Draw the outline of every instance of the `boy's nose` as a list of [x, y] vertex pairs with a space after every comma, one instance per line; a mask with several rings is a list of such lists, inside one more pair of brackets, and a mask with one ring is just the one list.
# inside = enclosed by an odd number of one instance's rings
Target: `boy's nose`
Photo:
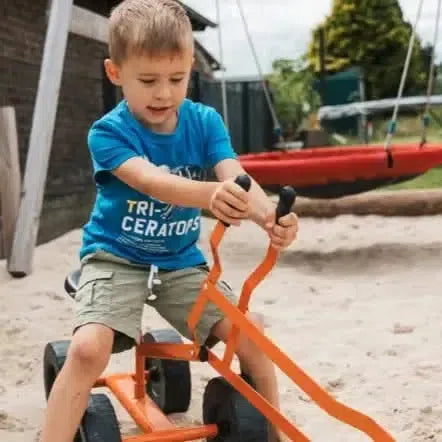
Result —
[[157, 89], [155, 94], [155, 98], [163, 101], [168, 100], [171, 96], [171, 92], [169, 87], [161, 87]]

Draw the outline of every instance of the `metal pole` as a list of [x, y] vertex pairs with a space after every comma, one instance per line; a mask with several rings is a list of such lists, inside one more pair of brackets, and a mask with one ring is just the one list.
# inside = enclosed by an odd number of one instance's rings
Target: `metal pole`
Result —
[[216, 0], [216, 12], [218, 27], [218, 41], [220, 57], [221, 71], [221, 84], [222, 96], [223, 116], [225, 124], [228, 131], [229, 129], [228, 106], [226, 85], [225, 74], [224, 59], [222, 37], [221, 22], [220, 1]]

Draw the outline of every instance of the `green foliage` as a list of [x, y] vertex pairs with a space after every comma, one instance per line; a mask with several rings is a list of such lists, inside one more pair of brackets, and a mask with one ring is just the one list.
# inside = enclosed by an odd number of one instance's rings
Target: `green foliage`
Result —
[[[320, 69], [320, 31], [324, 29], [326, 54], [325, 62], [327, 73], [334, 73], [354, 66], [362, 68], [366, 82], [367, 99], [378, 99], [396, 96], [407, 52], [412, 30], [411, 25], [405, 21], [398, 0], [334, 0], [331, 13], [313, 32], [313, 36], [308, 53], [308, 60], [314, 72], [319, 73]], [[426, 68], [426, 58], [417, 35], [416, 38], [404, 93], [419, 93], [424, 89], [427, 75]]]
[[297, 131], [306, 117], [319, 108], [320, 100], [319, 96], [313, 89], [314, 74], [308, 67], [303, 56], [296, 60], [284, 59], [278, 59], [273, 62], [273, 72], [268, 77], [274, 100], [276, 111], [286, 136], [291, 136]]
[[404, 190], [427, 189], [440, 189], [442, 186], [442, 168], [438, 167], [430, 170], [424, 174], [417, 177], [412, 180], [393, 185], [383, 187], [379, 190]]
[[434, 94], [442, 94], [442, 64], [440, 64], [437, 68], [435, 81], [434, 86]]

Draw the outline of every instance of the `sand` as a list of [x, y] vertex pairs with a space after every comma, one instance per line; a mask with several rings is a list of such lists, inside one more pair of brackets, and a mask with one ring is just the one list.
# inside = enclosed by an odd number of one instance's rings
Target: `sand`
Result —
[[[369, 415], [384, 426], [399, 441], [442, 441], [442, 300], [441, 295], [442, 215], [414, 218], [383, 218], [375, 216], [358, 217], [347, 215], [327, 220], [302, 218], [298, 241], [283, 253], [271, 275], [256, 289], [251, 308], [264, 314], [267, 333], [283, 350], [339, 400]], [[63, 277], [76, 266], [81, 233], [78, 229], [36, 249], [33, 274], [17, 281], [8, 276], [4, 260], [0, 262], [0, 442], [35, 441], [45, 405], [42, 377], [42, 356], [46, 342], [70, 337], [74, 302], [63, 293]], [[369, 439], [356, 430], [336, 421], [321, 410], [283, 374], [279, 373], [283, 411], [315, 442], [365, 441]], [[221, 249], [226, 277], [233, 287], [239, 290], [244, 279], [261, 258], [267, 246], [266, 236], [250, 222], [229, 230]], [[173, 417], [179, 422], [200, 422], [202, 393], [207, 382], [215, 373], [207, 364], [191, 364], [194, 385], [192, 406], [188, 414]], [[113, 356], [107, 372], [133, 369], [133, 351]], [[146, 310], [144, 328], [161, 328], [167, 325], [153, 310]], [[122, 428], [133, 435], [136, 431], [129, 418], [118, 409]], [[207, 250], [207, 237], [215, 221], [206, 218], [201, 245]]]

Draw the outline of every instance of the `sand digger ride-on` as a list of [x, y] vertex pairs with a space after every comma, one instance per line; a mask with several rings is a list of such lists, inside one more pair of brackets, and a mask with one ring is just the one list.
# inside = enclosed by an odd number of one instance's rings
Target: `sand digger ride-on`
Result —
[[[222, 271], [218, 251], [218, 247], [228, 226], [219, 221], [212, 232], [210, 241], [213, 257], [213, 265], [188, 319], [189, 328], [195, 338], [192, 343], [186, 344], [174, 330], [153, 331], [144, 335], [143, 342], [135, 348], [135, 373], [114, 374], [98, 379], [94, 387], [107, 387], [127, 411], [143, 433], [135, 436], [122, 436], [114, 410], [107, 394], [91, 394], [88, 405], [74, 442], [160, 442], [201, 440], [232, 442], [267, 442], [268, 422], [278, 427], [292, 440], [301, 442], [311, 440], [256, 392], [248, 376], [232, 372], [231, 365], [240, 331], [252, 341], [290, 378], [329, 415], [361, 431], [377, 442], [393, 442], [393, 438], [372, 419], [338, 402], [317, 384], [249, 320], [245, 315], [253, 290], [273, 268], [279, 253], [270, 246], [264, 259], [244, 283], [238, 305], [233, 305], [217, 290], [216, 285]], [[176, 426], [166, 415], [173, 413], [188, 411], [191, 397], [191, 382], [189, 361], [207, 362], [222, 376], [211, 379], [206, 386], [203, 401], [203, 425], [184, 428]], [[207, 302], [213, 302], [223, 311], [233, 324], [223, 357], [219, 358], [208, 348], [198, 343], [194, 331]], [[46, 396], [48, 396], [55, 379], [65, 360], [70, 341], [58, 341], [47, 344], [44, 356], [44, 377]], [[295, 191], [290, 187], [283, 187], [277, 208], [277, 219], [290, 211], [295, 199]], [[65, 287], [69, 294], [74, 296], [79, 274], [78, 270], [67, 277]], [[236, 182], [248, 191], [251, 184], [248, 174], [237, 177]]]

